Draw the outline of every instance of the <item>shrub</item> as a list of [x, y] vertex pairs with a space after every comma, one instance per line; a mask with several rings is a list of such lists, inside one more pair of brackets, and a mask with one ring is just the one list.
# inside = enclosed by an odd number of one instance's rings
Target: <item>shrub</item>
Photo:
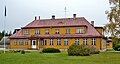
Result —
[[42, 54], [44, 52], [41, 51], [38, 53]]
[[89, 45], [90, 50], [90, 54], [99, 54], [101, 52], [95, 48], [96, 47], [90, 46]]
[[120, 51], [120, 39], [115, 39], [117, 40], [113, 41], [113, 49], [117, 51]]
[[23, 50], [21, 50], [21, 54], [25, 54], [25, 51]]
[[113, 48], [115, 49], [113, 50], [120, 51], [120, 44], [116, 44]]
[[41, 51], [44, 53], [59, 53], [61, 51], [59, 49], [51, 48], [46, 48]]
[[68, 55], [69, 55], [72, 56], [70, 55], [75, 56], [89, 56], [90, 55], [90, 51], [89, 47], [81, 45], [74, 44], [69, 47], [67, 53], [68, 51]]
[[21, 50], [13, 50], [15, 54], [16, 53], [21, 52]]
[[14, 53], [14, 50], [9, 50], [8, 53]]

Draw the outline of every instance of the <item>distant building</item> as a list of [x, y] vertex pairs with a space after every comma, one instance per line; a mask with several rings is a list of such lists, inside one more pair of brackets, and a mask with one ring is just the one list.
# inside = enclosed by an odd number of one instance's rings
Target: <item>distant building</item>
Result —
[[10, 40], [8, 36], [4, 37], [3, 37], [0, 42], [0, 48], [4, 48], [4, 38], [5, 40], [5, 47], [8, 48], [9, 48], [10, 44]]
[[8, 36], [4, 37], [3, 37], [0, 42], [1, 46], [2, 45], [4, 44], [4, 38], [5, 40], [5, 44], [9, 45], [10, 45], [10, 40]]
[[76, 13], [75, 15], [74, 13], [73, 18], [64, 18], [56, 19], [54, 15], [53, 15], [51, 19], [40, 19], [40, 16], [38, 20], [36, 16], [34, 20], [30, 23], [24, 27], [23, 27], [17, 32], [11, 36], [10, 37], [10, 47], [12, 48], [16, 48], [31, 49], [35, 49], [50, 48], [67, 49], [68, 47], [74, 43], [77, 43], [79, 45], [86, 45], [93, 46], [99, 50], [107, 49], [106, 48], [106, 41], [107, 40], [103, 39], [103, 28], [101, 27], [94, 27], [94, 21], [91, 22], [93, 23], [89, 23], [84, 17], [76, 17]]

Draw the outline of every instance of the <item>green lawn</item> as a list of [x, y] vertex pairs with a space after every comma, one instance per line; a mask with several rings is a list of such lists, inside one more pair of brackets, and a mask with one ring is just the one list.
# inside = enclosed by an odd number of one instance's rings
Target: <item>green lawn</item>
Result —
[[0, 54], [0, 64], [120, 64], [120, 52], [114, 52], [116, 51], [110, 52], [103, 52], [99, 54], [95, 54], [90, 56], [69, 56], [68, 57], [67, 52], [55, 53], [44, 53], [40, 54], [39, 52], [35, 51], [34, 52], [26, 53], [27, 54], [16, 53], [12, 53]]

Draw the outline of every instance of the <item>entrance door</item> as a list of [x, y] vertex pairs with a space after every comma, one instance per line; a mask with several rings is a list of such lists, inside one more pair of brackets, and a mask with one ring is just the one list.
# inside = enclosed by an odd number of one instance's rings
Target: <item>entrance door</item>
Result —
[[32, 40], [32, 48], [36, 48], [36, 42], [37, 44], [36, 40]]

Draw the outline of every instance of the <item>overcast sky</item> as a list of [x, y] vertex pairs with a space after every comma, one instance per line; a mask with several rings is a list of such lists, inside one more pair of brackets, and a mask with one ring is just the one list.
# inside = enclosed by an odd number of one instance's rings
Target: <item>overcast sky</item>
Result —
[[20, 28], [26, 25], [32, 21], [33, 21], [35, 16], [40, 16], [42, 20], [43, 19], [50, 19], [52, 15], [55, 15], [57, 19], [58, 18], [64, 18], [65, 16], [64, 8], [66, 7], [66, 17], [71, 17], [69, 18], [73, 17], [73, 14], [77, 14], [78, 17], [85, 17], [89, 22], [93, 20], [94, 22], [95, 20], [95, 25], [103, 25], [107, 23], [108, 21], [106, 17], [108, 16], [105, 13], [106, 10], [109, 10], [109, 4], [108, 0], [0, 0], [0, 31], [4, 30], [3, 29], [5, 17], [4, 16], [4, 9], [6, 4], [7, 9], [6, 26], [6, 30], [8, 31], [12, 31], [17, 28]]

